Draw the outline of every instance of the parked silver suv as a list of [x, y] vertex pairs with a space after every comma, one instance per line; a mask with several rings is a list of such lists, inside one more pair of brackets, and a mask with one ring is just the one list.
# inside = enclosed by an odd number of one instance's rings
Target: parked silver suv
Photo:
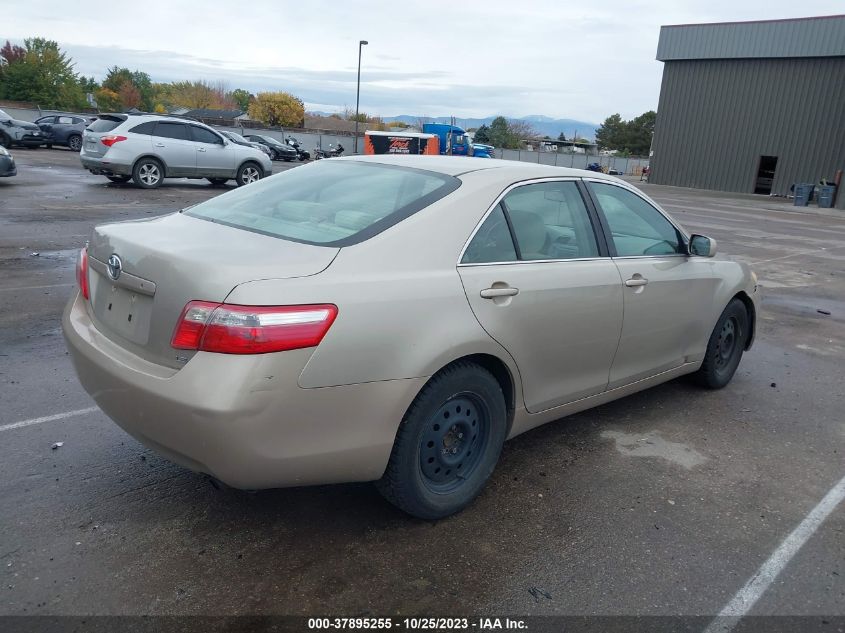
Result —
[[254, 182], [272, 173], [272, 163], [264, 153], [256, 149], [231, 142], [211, 128], [192, 119], [144, 113], [140, 114], [103, 114], [84, 130], [82, 149], [80, 155], [82, 165], [92, 173], [105, 176], [113, 182], [126, 182], [131, 178], [140, 188], [157, 188], [166, 177], [205, 178], [215, 185], [234, 178], [239, 186]]

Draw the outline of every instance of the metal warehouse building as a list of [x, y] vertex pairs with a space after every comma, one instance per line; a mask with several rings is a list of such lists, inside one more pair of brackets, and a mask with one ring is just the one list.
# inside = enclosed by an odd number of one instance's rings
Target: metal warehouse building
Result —
[[[654, 183], [736, 192], [787, 195], [793, 182], [833, 181], [837, 170], [845, 170], [845, 15], [798, 19], [752, 22], [662, 26], [656, 58], [665, 63], [653, 142], [650, 181]], [[839, 190], [835, 206], [845, 209], [845, 192]]]

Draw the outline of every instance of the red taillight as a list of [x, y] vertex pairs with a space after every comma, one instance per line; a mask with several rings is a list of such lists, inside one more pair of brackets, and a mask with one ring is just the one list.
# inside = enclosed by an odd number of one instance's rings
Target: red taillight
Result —
[[108, 147], [110, 147], [116, 143], [127, 140], [127, 137], [120, 135], [108, 135], [101, 137], [100, 142]]
[[191, 301], [184, 307], [171, 342], [173, 348], [232, 354], [252, 354], [274, 352], [312, 347], [320, 343], [337, 315], [337, 306], [330, 304], [287, 306], [249, 306], [213, 303], [204, 301]]
[[83, 247], [80, 251], [77, 262], [76, 273], [77, 282], [81, 293], [86, 300], [90, 298], [88, 279], [88, 262], [87, 247]]

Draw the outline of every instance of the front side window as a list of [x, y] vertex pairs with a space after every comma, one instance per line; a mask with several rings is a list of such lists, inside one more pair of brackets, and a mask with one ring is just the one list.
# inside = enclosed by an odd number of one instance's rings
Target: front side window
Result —
[[295, 241], [325, 246], [343, 246], [360, 242], [381, 232], [457, 189], [461, 182], [453, 177], [429, 171], [404, 167], [349, 161], [323, 161], [286, 172], [216, 197], [191, 208], [185, 215]]
[[521, 260], [554, 260], [598, 257], [599, 253], [595, 235], [586, 206], [574, 181], [562, 181], [531, 184], [516, 188], [505, 196], [503, 203], [509, 216]]
[[603, 183], [591, 182], [590, 185], [604, 214], [610, 229], [617, 256], [657, 256], [684, 253], [684, 248], [681, 236], [675, 227], [656, 209], [642, 198], [623, 188]]
[[209, 144], [222, 144], [222, 140], [218, 135], [207, 129], [192, 125], [190, 128], [193, 141]]
[[161, 121], [156, 123], [155, 136], [166, 138], [181, 140], [188, 140], [188, 135], [187, 126], [181, 123], [165, 122]]
[[38, 124], [54, 124], [55, 122], [55, 118], [57, 117], [51, 116], [46, 116], [48, 117], [43, 117], [38, 119], [36, 122]]
[[517, 260], [514, 244], [501, 204], [499, 204], [488, 216], [473, 237], [464, 253], [461, 262], [467, 264], [482, 263], [508, 262]]

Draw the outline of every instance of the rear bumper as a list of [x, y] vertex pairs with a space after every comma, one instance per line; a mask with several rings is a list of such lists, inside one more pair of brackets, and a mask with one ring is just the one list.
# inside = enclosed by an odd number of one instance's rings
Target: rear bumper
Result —
[[84, 168], [96, 175], [126, 175], [128, 176], [132, 174], [132, 165], [113, 162], [104, 157], [93, 157], [80, 154], [80, 159]]
[[313, 349], [252, 356], [197, 353], [180, 371], [155, 365], [129, 353], [98, 331], [87, 314], [84, 300], [77, 294], [68, 304], [63, 317], [63, 329], [69, 351], [82, 385], [105, 413], [135, 438], [177, 463], [195, 471], [207, 473], [236, 488], [254, 489], [379, 479], [385, 469], [400, 420], [425, 379], [385, 381], [316, 389], [301, 389], [296, 382]]

